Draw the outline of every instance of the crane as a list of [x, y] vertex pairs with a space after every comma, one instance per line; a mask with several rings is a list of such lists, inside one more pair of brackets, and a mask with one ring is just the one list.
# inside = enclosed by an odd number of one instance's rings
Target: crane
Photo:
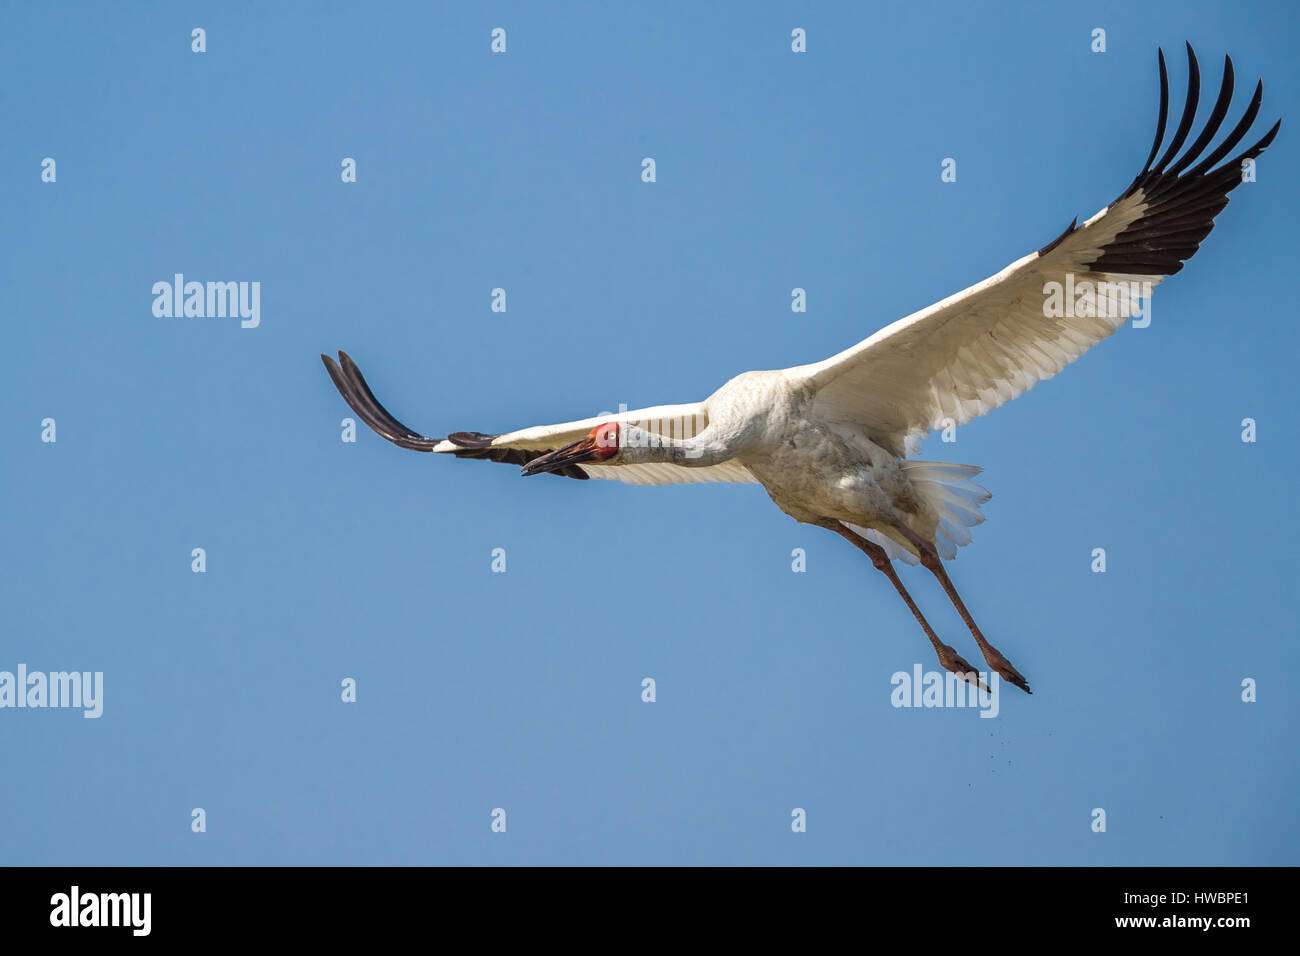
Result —
[[984, 636], [943, 567], [970, 539], [990, 493], [974, 481], [979, 466], [912, 459], [923, 436], [943, 422], [961, 425], [1009, 401], [1052, 376], [1139, 313], [1153, 285], [1178, 272], [1198, 248], [1243, 176], [1242, 165], [1260, 155], [1279, 131], [1280, 119], [1259, 141], [1219, 166], [1250, 130], [1262, 103], [1262, 80], [1240, 120], [1212, 151], [1202, 156], [1226, 117], [1235, 86], [1232, 60], [1226, 56], [1221, 88], [1205, 127], [1175, 162], [1192, 129], [1199, 98], [1199, 65], [1188, 43], [1189, 80], [1184, 110], [1173, 137], [1157, 161], [1169, 114], [1169, 81], [1163, 50], [1159, 50], [1160, 106], [1154, 143], [1140, 172], [1118, 198], [1079, 226], [1077, 218], [1054, 240], [987, 279], [906, 317], [824, 361], [779, 370], [744, 372], [700, 402], [653, 407], [499, 434], [459, 431], [442, 438], [422, 436], [399, 422], [379, 403], [350, 355], [321, 356], [335, 386], [355, 413], [379, 435], [406, 449], [519, 465], [524, 476], [551, 474], [576, 479], [612, 479], [639, 485], [709, 482], [761, 483], [776, 506], [797, 521], [831, 530], [864, 553], [900, 594], [947, 670], [985, 689], [978, 670], [939, 639], [899, 577], [894, 563], [920, 564], [933, 574], [967, 627], [992, 672], [1029, 694], [1028, 680]]

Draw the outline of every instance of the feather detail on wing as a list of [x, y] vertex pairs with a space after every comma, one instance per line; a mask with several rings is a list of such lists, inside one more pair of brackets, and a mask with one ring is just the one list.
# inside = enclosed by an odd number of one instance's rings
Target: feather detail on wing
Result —
[[914, 454], [923, 435], [947, 422], [961, 425], [1016, 397], [1057, 372], [1140, 312], [1154, 285], [1178, 271], [1212, 229], [1214, 218], [1228, 203], [1228, 195], [1242, 180], [1242, 163], [1255, 158], [1274, 140], [1280, 121], [1258, 142], [1215, 169], [1248, 133], [1262, 102], [1262, 81], [1241, 120], [1212, 152], [1200, 159], [1227, 114], [1233, 91], [1233, 65], [1227, 57], [1221, 89], [1205, 128], [1179, 160], [1170, 165], [1192, 129], [1199, 93], [1199, 67], [1189, 44], [1189, 85], [1183, 115], [1169, 147], [1152, 167], [1164, 136], [1169, 104], [1168, 76], [1162, 51], [1159, 56], [1161, 103], [1155, 140], [1144, 167], [1122, 195], [1079, 227], [1075, 222], [1057, 239], [980, 283], [886, 327], [864, 341], [820, 363], [789, 369], [786, 374], [814, 390], [814, 412], [830, 420], [855, 424], [896, 455]]

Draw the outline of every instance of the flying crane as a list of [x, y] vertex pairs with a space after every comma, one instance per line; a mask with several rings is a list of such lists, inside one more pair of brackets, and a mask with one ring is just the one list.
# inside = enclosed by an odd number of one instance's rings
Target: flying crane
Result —
[[560, 424], [536, 426], [498, 435], [462, 431], [440, 438], [422, 436], [400, 423], [377, 401], [356, 364], [346, 353], [321, 357], [337, 389], [358, 416], [380, 435], [405, 449], [516, 464], [525, 476], [543, 474], [651, 485], [691, 482], [757, 482], [780, 509], [798, 521], [831, 530], [864, 552], [901, 595], [932, 645], [942, 667], [982, 686], [977, 670], [937, 636], [898, 576], [894, 563], [921, 564], [936, 577], [994, 672], [1029, 693], [1028, 681], [983, 635], [943, 567], [969, 541], [990, 493], [973, 481], [980, 467], [912, 459], [922, 437], [944, 420], [961, 425], [1000, 406], [1052, 376], [1139, 313], [1151, 287], [1179, 271], [1209, 233], [1242, 176], [1242, 164], [1259, 156], [1275, 137], [1280, 121], [1253, 145], [1221, 165], [1247, 134], [1261, 108], [1262, 81], [1239, 122], [1211, 152], [1204, 154], [1227, 115], [1234, 88], [1232, 60], [1226, 57], [1221, 89], [1203, 130], [1175, 162], [1192, 129], [1199, 98], [1199, 65], [1188, 44], [1189, 82], [1183, 113], [1171, 140], [1157, 161], [1169, 113], [1169, 84], [1163, 51], [1158, 53], [1161, 96], [1155, 140], [1142, 170], [1117, 199], [1079, 226], [1077, 219], [1056, 239], [989, 278], [900, 320], [824, 361], [785, 369], [741, 373], [701, 402], [659, 406]]

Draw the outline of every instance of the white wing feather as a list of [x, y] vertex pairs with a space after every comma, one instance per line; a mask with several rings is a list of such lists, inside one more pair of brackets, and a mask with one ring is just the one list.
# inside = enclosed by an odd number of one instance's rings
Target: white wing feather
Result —
[[[947, 418], [959, 426], [1021, 395], [1040, 381], [1051, 377], [1141, 311], [1141, 301], [1131, 290], [1149, 291], [1162, 277], [1092, 272], [1088, 266], [1121, 231], [1141, 217], [1145, 207], [1138, 193], [1092, 218], [1045, 256], [1035, 253], [1018, 260], [994, 276], [889, 325], [862, 342], [822, 362], [786, 370], [790, 378], [807, 381], [815, 391], [814, 412], [830, 420], [859, 424], [876, 440], [899, 453], [913, 453], [920, 438]], [[1099, 315], [1046, 317], [1044, 285], [1053, 281], [1065, 287], [1068, 274], [1077, 289], [1084, 283], [1111, 283], [1117, 291]]]
[[[872, 438], [898, 455], [914, 453], [921, 437], [948, 419], [958, 426], [1011, 400], [1060, 370], [1139, 313], [1153, 286], [1178, 271], [1212, 229], [1214, 217], [1228, 204], [1227, 194], [1241, 183], [1241, 163], [1259, 155], [1277, 134], [1280, 120], [1260, 141], [1222, 165], [1218, 165], [1245, 136], [1257, 116], [1262, 99], [1262, 81], [1241, 120], [1203, 160], [1201, 154], [1216, 135], [1229, 108], [1234, 84], [1232, 62], [1226, 57], [1222, 86], [1209, 118], [1197, 139], [1175, 160], [1193, 125], [1199, 93], [1199, 67], [1189, 44], [1188, 96], [1179, 125], [1165, 153], [1152, 165], [1163, 141], [1168, 110], [1168, 76], [1162, 51], [1159, 57], [1161, 102], [1156, 134], [1146, 165], [1122, 196], [1076, 229], [1073, 223], [1056, 241], [981, 282], [882, 329], [864, 341], [824, 361], [785, 370], [792, 383], [814, 391], [813, 413], [863, 428]], [[1069, 291], [1089, 288], [1105, 284], [1111, 295], [1075, 298]]]

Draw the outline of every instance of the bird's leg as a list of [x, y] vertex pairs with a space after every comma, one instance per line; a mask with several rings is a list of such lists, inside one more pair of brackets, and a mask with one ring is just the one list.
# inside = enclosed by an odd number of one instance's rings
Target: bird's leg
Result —
[[883, 548], [859, 535], [838, 521], [828, 522], [825, 526], [843, 537], [866, 554], [876, 568], [887, 576], [911, 611], [933, 646], [942, 667], [987, 692], [987, 688], [979, 678], [977, 670], [960, 656], [952, 647], [941, 642], [904, 586], [887, 554]]
[[983, 635], [948, 576], [935, 546], [900, 522], [894, 525], [917, 549], [921, 563], [935, 575], [979, 646], [989, 666], [1004, 679], [1028, 693], [1032, 693], [1026, 680], [1010, 663]]

